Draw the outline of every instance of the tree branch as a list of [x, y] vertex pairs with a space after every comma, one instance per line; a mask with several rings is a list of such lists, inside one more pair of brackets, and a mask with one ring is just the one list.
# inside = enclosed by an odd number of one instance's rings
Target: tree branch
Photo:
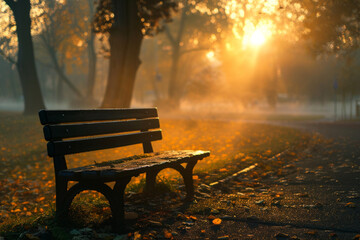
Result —
[[51, 64], [43, 62], [40, 58], [37, 58], [36, 61], [40, 64], [48, 68], [54, 69], [55, 67]]
[[176, 41], [177, 41], [177, 45], [178, 43], [179, 45], [182, 40], [183, 33], [184, 31], [186, 18], [186, 14], [189, 8], [189, 6], [188, 1], [185, 1], [185, 5], [182, 10], [181, 16], [179, 29]]
[[49, 54], [52, 60], [54, 67], [55, 70], [58, 74], [60, 78], [60, 80], [64, 81], [72, 91], [74, 91], [80, 98], [84, 98], [84, 97], [80, 90], [78, 90], [76, 86], [70, 81], [61, 68], [55, 53], [54, 49], [49, 48]]
[[164, 24], [164, 26], [165, 32], [172, 45], [176, 45], [175, 39], [174, 38], [171, 33], [169, 28], [168, 28], [167, 24]]
[[1, 48], [0, 51], [0, 55], [4, 57], [7, 61], [13, 64], [17, 65], [17, 63], [14, 59], [7, 55], [5, 53]]
[[197, 48], [187, 49], [180, 52], [181, 55], [192, 52], [199, 51], [205, 51], [210, 49], [210, 47], [199, 47]]

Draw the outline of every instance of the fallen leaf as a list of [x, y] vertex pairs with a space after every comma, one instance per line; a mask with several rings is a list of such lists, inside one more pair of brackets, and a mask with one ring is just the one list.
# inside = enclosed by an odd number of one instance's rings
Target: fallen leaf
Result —
[[331, 233], [330, 232], [329, 237], [334, 238], [335, 238], [339, 236], [335, 233]]
[[223, 236], [221, 236], [216, 239], [220, 240], [228, 240], [229, 238], [229, 236], [227, 235]]
[[355, 208], [356, 206], [357, 205], [353, 202], [348, 202], [348, 204], [347, 202], [345, 206], [351, 208]]
[[358, 234], [354, 236], [353, 239], [354, 240], [360, 240], [360, 234]]
[[307, 234], [312, 235], [314, 236], [318, 234], [318, 232], [316, 231], [308, 231]]
[[173, 238], [172, 232], [171, 234], [168, 230], [165, 229], [164, 232], [164, 236], [166, 239], [170, 239]]
[[197, 220], [197, 217], [193, 216], [188, 217], [192, 220]]
[[223, 221], [219, 218], [216, 218], [211, 222], [215, 225], [220, 225], [222, 222]]
[[279, 239], [289, 238], [289, 235], [284, 233], [277, 233], [275, 236], [275, 238], [281, 238]]

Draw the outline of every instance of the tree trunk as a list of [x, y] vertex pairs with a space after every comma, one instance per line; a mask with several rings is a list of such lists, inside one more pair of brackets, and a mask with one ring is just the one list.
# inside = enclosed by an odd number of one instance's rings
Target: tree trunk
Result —
[[35, 63], [33, 45], [31, 34], [31, 28], [30, 9], [31, 7], [30, 0], [19, 0], [15, 2], [11, 2], [10, 8], [12, 9], [15, 19], [16, 23], [16, 29], [18, 40], [18, 53], [17, 68], [18, 70], [24, 98], [24, 114], [35, 114], [41, 109], [45, 108], [39, 83]]
[[341, 106], [341, 110], [342, 120], [345, 120], [346, 118], [346, 95], [344, 89], [342, 91]]
[[180, 97], [178, 79], [178, 72], [180, 56], [179, 51], [179, 45], [175, 46], [173, 46], [172, 63], [170, 73], [170, 80], [169, 84], [168, 97], [171, 101], [172, 107], [178, 108], [179, 106]]
[[[56, 101], [59, 103], [64, 101], [63, 86], [64, 86], [62, 77], [58, 74], [57, 73], [57, 78], [58, 82], [57, 80], [56, 95]], [[64, 66], [62, 66], [61, 68], [63, 71], [64, 67]]]
[[[90, 35], [87, 42], [88, 58], [88, 74], [87, 89], [86, 94], [88, 98], [93, 100], [93, 93], [95, 84], [96, 72], [96, 68], [97, 58], [94, 43], [95, 45], [95, 33], [94, 33], [92, 28], [91, 27], [90, 34]], [[93, 4], [91, 0], [88, 0], [88, 4], [90, 9], [90, 14], [93, 15], [94, 13]]]
[[140, 65], [139, 55], [143, 36], [141, 32], [142, 26], [140, 18], [138, 15], [137, 1], [133, 0], [113, 0], [113, 8], [115, 16], [114, 22], [110, 32], [110, 36], [109, 40], [110, 46], [110, 61], [108, 82], [103, 102], [101, 106], [105, 108], [114, 107], [130, 107], [137, 69]]
[[87, 49], [88, 51], [88, 75], [87, 90], [87, 94], [86, 94], [88, 98], [93, 99], [93, 92], [95, 83], [96, 71], [96, 66], [97, 58], [95, 50], [94, 43], [95, 34], [91, 31]]
[[172, 47], [172, 64], [170, 74], [168, 94], [168, 97], [172, 108], [179, 108], [182, 91], [181, 90], [181, 84], [179, 84], [178, 75], [179, 63], [181, 55], [180, 50], [180, 45], [182, 40], [185, 27], [185, 23], [187, 15], [186, 14], [188, 10], [189, 6], [187, 1], [185, 1], [185, 4], [182, 10], [179, 27], [176, 38], [173, 37], [170, 32], [168, 28], [165, 29], [167, 35], [171, 43]]
[[13, 70], [12, 66], [9, 70], [8, 74], [9, 78], [8, 77], [9, 85], [11, 90], [12, 91], [8, 92], [10, 98], [14, 100], [18, 100], [18, 95], [19, 97], [18, 91], [18, 87], [17, 89], [16, 82], [17, 80], [15, 74], [17, 73]]

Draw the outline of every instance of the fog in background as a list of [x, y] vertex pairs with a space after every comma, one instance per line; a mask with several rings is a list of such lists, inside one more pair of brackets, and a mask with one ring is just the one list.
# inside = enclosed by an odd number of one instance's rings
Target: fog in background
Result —
[[[185, 28], [180, 46], [182, 53], [178, 58], [176, 75], [172, 72], [175, 50], [169, 39], [169, 33], [176, 36], [181, 20], [181, 11], [173, 15], [173, 22], [167, 23], [163, 31], [152, 37], [146, 37], [143, 41], [140, 56], [142, 63], [137, 73], [131, 107], [158, 107], [160, 112], [171, 112], [174, 108], [169, 100], [169, 83], [175, 76], [179, 84], [176, 90], [180, 104], [177, 111], [203, 113], [271, 114], [320, 115], [328, 119], [338, 119], [355, 119], [357, 103], [360, 107], [360, 51], [356, 48], [352, 50], [351, 57], [338, 54], [320, 53], [309, 47], [309, 40], [296, 37], [291, 31], [283, 35], [275, 34], [274, 23], [261, 25], [261, 21], [251, 29], [245, 21], [240, 28], [235, 16], [229, 17], [236, 22], [229, 27], [218, 21], [222, 28], [218, 35], [206, 30], [202, 33], [203, 26], [190, 19]], [[88, 43], [84, 39], [88, 39], [91, 9], [87, 8], [79, 13], [78, 27], [85, 36], [70, 32], [62, 42], [52, 45], [59, 60], [59, 66], [55, 66], [42, 35], [48, 29], [43, 26], [33, 33], [36, 64], [43, 95], [47, 109], [95, 108], [100, 106], [106, 89], [109, 64], [107, 40], [98, 35], [94, 37], [94, 45], [97, 59], [96, 63], [95, 80], [91, 97], [87, 94], [89, 67]], [[18, 73], [14, 63], [5, 58], [0, 57], [0, 111], [22, 112], [23, 108], [23, 98]], [[65, 82], [61, 73], [82, 93], [82, 98]], [[64, 27], [53, 30], [63, 37]], [[10, 54], [17, 49], [9, 43]], [[0, 17], [7, 18], [5, 11]], [[237, 27], [243, 31], [236, 31]]]

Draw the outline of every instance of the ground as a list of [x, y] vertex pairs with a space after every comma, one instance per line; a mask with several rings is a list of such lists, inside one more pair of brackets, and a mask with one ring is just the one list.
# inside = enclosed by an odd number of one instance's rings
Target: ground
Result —
[[[17, 238], [21, 234], [20, 239], [48, 239], [52, 237], [66, 239], [227, 239], [359, 239], [360, 235], [360, 125], [356, 123], [292, 122], [275, 122], [268, 125], [254, 123], [238, 126], [237, 130], [246, 137], [241, 139], [228, 137], [235, 135], [231, 128], [238, 125], [232, 122], [230, 126], [223, 127], [224, 139], [231, 139], [225, 149], [221, 150], [221, 139], [216, 139], [218, 149], [216, 153], [225, 156], [228, 150], [235, 150], [227, 164], [221, 165], [214, 159], [210, 159], [210, 163], [219, 169], [207, 168], [205, 162], [196, 173], [197, 192], [195, 200], [189, 204], [181, 201], [183, 191], [173, 191], [146, 197], [132, 192], [127, 193], [126, 203], [128, 230], [127, 234], [114, 234], [110, 232], [108, 220], [98, 225], [85, 218], [77, 225], [66, 226], [62, 228], [53, 224], [51, 214], [38, 220], [34, 225], [15, 227], [4, 233], [9, 238]], [[198, 122], [183, 120], [179, 126], [186, 126], [190, 129], [201, 129], [214, 134], [215, 130], [208, 125], [204, 130]], [[297, 138], [289, 137], [277, 128], [279, 124], [304, 131], [304, 133], [292, 132]], [[236, 155], [236, 150], [254, 147], [248, 141], [256, 140], [262, 143], [251, 151]], [[100, 207], [90, 208], [102, 216], [110, 216], [107, 205]], [[251, 126], [266, 133], [275, 132], [274, 136], [260, 134], [255, 138], [246, 131], [253, 132]], [[232, 178], [227, 178], [231, 174], [249, 166], [255, 167]], [[201, 137], [198, 143], [201, 147], [214, 148], [205, 144], [206, 138]], [[228, 180], [218, 184], [210, 184], [224, 178]], [[183, 128], [180, 132], [172, 131], [173, 135], [184, 134]], [[83, 211], [75, 205], [74, 214]], [[168, 130], [178, 125], [173, 123], [167, 126]], [[276, 134], [284, 141], [271, 142], [276, 140]], [[180, 139], [170, 139], [174, 145]], [[279, 127], [286, 132], [294, 130]], [[199, 132], [188, 142], [193, 142]], [[226, 126], [221, 121], [219, 126]]]
[[[211, 212], [204, 215], [195, 215], [198, 219], [206, 221], [198, 223], [186, 232], [181, 239], [194, 239], [201, 231], [205, 229], [204, 238], [215, 239], [222, 236], [227, 236], [231, 239], [270, 239], [274, 237], [308, 239], [352, 239], [360, 233], [359, 189], [360, 175], [359, 161], [360, 151], [358, 143], [331, 142], [306, 151], [285, 169], [289, 170], [282, 178], [268, 177], [252, 182], [254, 186], [250, 188], [243, 186], [233, 189], [231, 194], [217, 194], [210, 200], [204, 200], [204, 205], [220, 211], [216, 216], [223, 220], [217, 231], [213, 231], [214, 225], [208, 222]], [[237, 183], [243, 185], [243, 179], [239, 179], [224, 187], [231, 189]]]
[[[167, 232], [171, 233], [175, 239], [358, 239], [360, 235], [360, 213], [359, 209], [360, 199], [359, 183], [360, 179], [360, 153], [359, 142], [347, 139], [345, 140], [325, 141], [320, 144], [315, 144], [295, 156], [291, 154], [284, 154], [270, 161], [283, 161], [288, 163], [282, 168], [283, 174], [279, 176], [270, 172], [256, 179], [252, 176], [255, 169], [214, 189], [200, 186], [197, 201], [184, 209], [173, 208], [170, 212], [168, 207], [155, 212], [162, 214], [149, 217], [146, 223], [138, 228], [138, 233], [146, 236], [160, 231], [165, 237]], [[161, 222], [162, 226], [155, 227], [152, 221]], [[205, 191], [206, 195], [201, 194]]]

